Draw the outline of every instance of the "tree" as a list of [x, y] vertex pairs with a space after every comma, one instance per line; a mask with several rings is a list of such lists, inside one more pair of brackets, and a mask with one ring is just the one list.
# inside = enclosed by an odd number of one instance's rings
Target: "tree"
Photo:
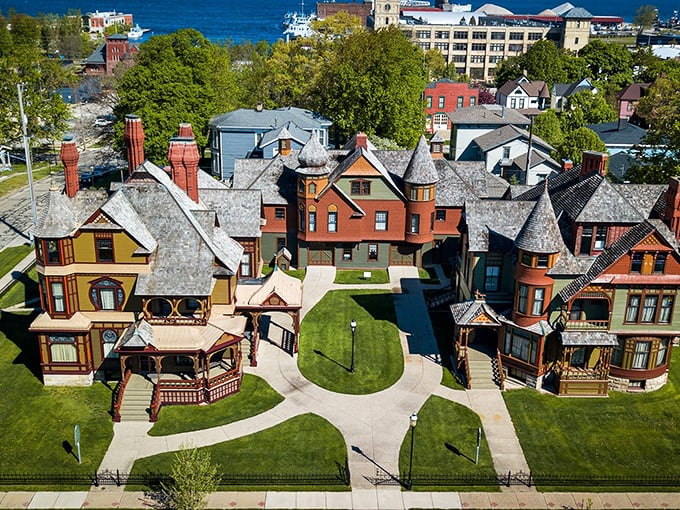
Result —
[[427, 75], [427, 81], [430, 82], [434, 80], [438, 80], [444, 77], [446, 72], [447, 67], [446, 62], [440, 50], [434, 48], [424, 51], [424, 62]]
[[566, 159], [570, 160], [576, 164], [581, 163], [583, 152], [588, 151], [607, 152], [606, 146], [595, 132], [585, 127], [582, 127], [575, 130], [565, 137], [564, 141], [558, 148], [556, 152], [556, 158], [558, 161]]
[[595, 77], [598, 81], [610, 83], [619, 90], [632, 83], [633, 75], [633, 58], [631, 52], [626, 48], [618, 44], [604, 42], [600, 39], [593, 39], [586, 46], [579, 51], [579, 57], [583, 58], [590, 72], [590, 76]]
[[642, 5], [637, 9], [633, 24], [639, 27], [639, 33], [642, 33], [646, 29], [651, 28], [657, 19], [658, 15], [658, 9], [653, 5]]
[[210, 453], [196, 448], [188, 448], [183, 444], [180, 450], [176, 453], [171, 472], [172, 478], [172, 483], [168, 485], [164, 483], [162, 485], [163, 491], [168, 498], [172, 508], [179, 510], [199, 510], [205, 508], [205, 499], [208, 494], [217, 490], [220, 478], [217, 472], [218, 466], [212, 463]]
[[566, 132], [571, 131], [589, 124], [596, 124], [613, 121], [617, 119], [616, 113], [601, 94], [585, 90], [571, 95], [568, 99], [562, 115], [563, 125], [563, 130]]
[[680, 76], [661, 77], [654, 82], [638, 105], [636, 113], [650, 125], [643, 141], [643, 146], [637, 148], [635, 162], [627, 175], [633, 182], [642, 183], [666, 183], [670, 177], [680, 175], [680, 96], [676, 93], [680, 86]]
[[183, 29], [172, 34], [154, 37], [142, 45], [136, 59], [136, 65], [130, 67], [116, 84], [119, 102], [115, 110], [117, 139], [122, 146], [123, 121], [126, 114], [134, 113], [141, 117], [145, 133], [145, 155], [159, 164], [166, 162], [168, 140], [177, 133], [179, 123], [188, 122], [192, 124], [198, 147], [206, 147], [208, 122], [213, 115], [230, 111], [236, 106], [237, 86], [231, 69], [230, 58], [226, 48], [212, 44], [194, 29]]
[[322, 20], [317, 19], [310, 22], [311, 28], [323, 38], [330, 39], [334, 39], [338, 37], [345, 37], [355, 32], [364, 30], [359, 17], [351, 14], [346, 11], [341, 11]]
[[401, 146], [413, 147], [422, 133], [424, 124], [422, 94], [426, 84], [422, 50], [412, 45], [395, 25], [375, 32], [356, 32], [340, 42], [333, 53], [323, 63], [316, 88], [317, 110], [332, 119], [340, 134], [345, 138], [358, 130], [392, 139]]
[[561, 126], [560, 120], [554, 110], [550, 109], [543, 112], [534, 119], [533, 129], [533, 133], [557, 149], [564, 141], [564, 135]]
[[480, 87], [479, 91], [478, 100], [478, 104], [482, 105], [483, 104], [495, 104], [495, 95], [489, 91], [489, 89], [485, 87]]
[[551, 40], [539, 40], [524, 54], [511, 57], [500, 62], [496, 69], [496, 85], [500, 88], [505, 82], [518, 78], [523, 72], [531, 80], [545, 81], [549, 87], [556, 83], [561, 83], [566, 81], [568, 77], [565, 62], [572, 58], [559, 49]]

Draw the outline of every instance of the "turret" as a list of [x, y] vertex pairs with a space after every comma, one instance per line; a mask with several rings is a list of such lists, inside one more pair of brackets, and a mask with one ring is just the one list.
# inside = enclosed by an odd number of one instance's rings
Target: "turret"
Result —
[[291, 146], [292, 136], [288, 130], [284, 127], [280, 132], [278, 136], [278, 153], [282, 156], [286, 156], [290, 154], [291, 150]]
[[410, 160], [403, 178], [405, 185], [405, 192], [407, 200], [407, 211], [405, 239], [408, 243], [421, 244], [434, 241], [433, 231], [435, 210], [435, 190], [439, 177], [424, 136], [422, 135]]
[[65, 193], [69, 198], [73, 198], [79, 190], [79, 184], [78, 167], [79, 155], [75, 141], [72, 136], [65, 136], [62, 142], [61, 147], [60, 158], [64, 166], [65, 186]]
[[319, 192], [327, 185], [330, 171], [328, 167], [329, 155], [325, 148], [321, 144], [313, 133], [309, 140], [301, 150], [298, 156], [299, 165], [296, 171], [298, 178], [297, 184], [298, 210], [298, 225], [299, 237], [304, 238], [307, 232], [316, 232], [316, 206], [314, 200]]
[[514, 302], [512, 312], [512, 320], [520, 326], [526, 327], [548, 318], [548, 305], [552, 298], [552, 290], [554, 281], [548, 274], [549, 269], [554, 266], [564, 246], [563, 241], [548, 192], [546, 182], [546, 188], [529, 215], [516, 238], [514, 243], [518, 253], [515, 275], [516, 284]]

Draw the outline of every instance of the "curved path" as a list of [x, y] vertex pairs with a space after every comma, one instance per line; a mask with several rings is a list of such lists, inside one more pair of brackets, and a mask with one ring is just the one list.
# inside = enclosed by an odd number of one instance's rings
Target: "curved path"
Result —
[[[418, 410], [433, 393], [475, 409], [474, 401], [492, 401], [491, 422], [501, 422], [513, 438], [514, 432], [499, 391], [487, 390], [486, 395], [448, 389], [440, 385], [442, 371], [435, 337], [429, 320], [423, 320], [427, 312], [419, 281], [417, 269], [413, 267], [389, 267], [390, 283], [381, 285], [334, 285], [335, 267], [309, 267], [304, 283], [302, 317], [331, 289], [376, 288], [392, 288], [404, 358], [403, 376], [391, 387], [371, 395], [345, 395], [323, 389], [304, 378], [298, 369], [296, 359], [271, 343], [264, 341], [260, 344], [258, 367], [246, 367], [243, 371], [259, 375], [286, 398], [283, 402], [269, 411], [242, 421], [199, 431], [160, 437], [147, 436], [151, 423], [127, 422], [114, 424], [114, 437], [99, 470], [129, 472], [136, 459], [178, 449], [183, 445], [206, 446], [248, 435], [281, 423], [297, 415], [310, 412], [323, 417], [339, 429], [345, 440], [353, 490], [376, 489], [372, 480], [380, 473], [397, 477], [399, 473], [399, 449], [409, 427], [408, 415]], [[511, 469], [523, 469], [526, 465], [520, 447], [518, 460], [516, 450], [508, 459], [515, 463]], [[397, 484], [380, 488], [400, 490]], [[501, 462], [496, 468], [504, 471], [506, 462]]]

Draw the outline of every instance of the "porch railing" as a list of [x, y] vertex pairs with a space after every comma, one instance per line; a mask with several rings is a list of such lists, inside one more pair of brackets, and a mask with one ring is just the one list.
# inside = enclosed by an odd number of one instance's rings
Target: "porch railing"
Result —
[[132, 370], [128, 368], [125, 371], [122, 379], [115, 390], [113, 409], [113, 418], [114, 422], [121, 422], [120, 408], [121, 409], [125, 389], [132, 375]]
[[593, 320], [585, 319], [583, 320], [567, 320], [566, 325], [566, 329], [577, 330], [607, 330], [609, 327], [609, 322], [607, 319], [599, 320]]
[[498, 371], [499, 383], [500, 390], [504, 390], [504, 386], [506, 377], [504, 372], [503, 369], [500, 350], [497, 347], [496, 356], [497, 367]]
[[471, 380], [470, 362], [467, 348], [465, 348], [464, 359], [465, 366], [466, 384], [466, 388], [468, 389], [472, 389]]

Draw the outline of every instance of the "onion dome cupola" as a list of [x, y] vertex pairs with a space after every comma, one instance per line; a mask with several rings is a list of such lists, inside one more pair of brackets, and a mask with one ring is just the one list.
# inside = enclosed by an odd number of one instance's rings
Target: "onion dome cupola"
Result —
[[515, 272], [516, 288], [512, 315], [514, 322], [521, 326], [528, 326], [540, 320], [547, 320], [548, 312], [548, 305], [551, 300], [554, 281], [548, 274], [549, 269], [553, 267], [560, 253], [565, 246], [548, 192], [547, 186], [527, 218], [516, 238], [514, 244], [518, 251], [517, 263]]
[[408, 201], [407, 206], [407, 216], [405, 240], [410, 243], [421, 244], [434, 241], [433, 230], [435, 210], [435, 195], [436, 185], [439, 180], [439, 176], [424, 136], [421, 137], [413, 153], [403, 177], [405, 192]]
[[312, 134], [309, 140], [300, 151], [298, 155], [298, 161], [299, 165], [296, 170], [298, 181], [298, 190], [297, 195], [299, 199], [313, 199], [327, 184], [330, 171], [328, 165], [329, 159], [329, 155], [327, 151], [318, 140], [316, 136]]

